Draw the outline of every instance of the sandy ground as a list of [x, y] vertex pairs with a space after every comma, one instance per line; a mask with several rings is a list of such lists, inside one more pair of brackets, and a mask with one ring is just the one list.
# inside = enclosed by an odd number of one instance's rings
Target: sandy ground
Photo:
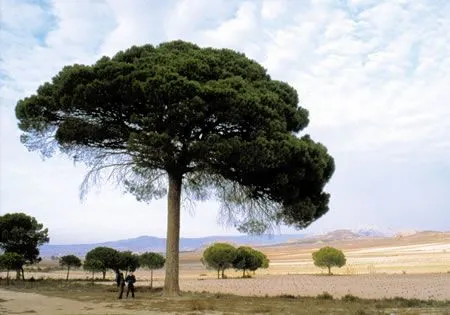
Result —
[[[46, 314], [50, 315], [83, 314], [124, 314], [119, 310], [112, 311], [109, 304], [95, 303], [89, 303], [76, 301], [54, 297], [49, 297], [32, 293], [26, 293], [11, 291], [0, 289], [0, 314]], [[140, 312], [130, 312], [129, 314], [156, 314], [158, 313]]]
[[[227, 279], [221, 280], [209, 279], [203, 280], [183, 279], [179, 282], [183, 291], [202, 291], [228, 293], [248, 296], [255, 295], [259, 296], [288, 294], [292, 295], [313, 296], [327, 291], [336, 298], [348, 294], [366, 298], [378, 298], [399, 296], [407, 298], [450, 300], [450, 274], [424, 274], [398, 275], [381, 274], [377, 275], [330, 276], [318, 275], [281, 275], [257, 276], [251, 279]], [[135, 300], [112, 300], [102, 303], [84, 302], [54, 297], [49, 297], [32, 293], [24, 293], [0, 289], [0, 314], [44, 314], [59, 315], [92, 314], [103, 315], [107, 314], [114, 315], [122, 314], [139, 315], [147, 314], [152, 315], [161, 313], [148, 310], [135, 311], [127, 309], [127, 305]], [[136, 295], [139, 296], [139, 285], [145, 285], [138, 281]], [[158, 280], [155, 284], [162, 285], [162, 281]]]
[[125, 303], [131, 303], [134, 301], [128, 300], [124, 300], [123, 302], [109, 303], [89, 303], [54, 297], [49, 297], [32, 293], [26, 293], [11, 291], [0, 289], [0, 314], [10, 315], [15, 314], [31, 314], [54, 315], [91, 314], [108, 314], [112, 315], [119, 314], [142, 315], [147, 314], [152, 315], [161, 313], [148, 310], [142, 311], [123, 310]]

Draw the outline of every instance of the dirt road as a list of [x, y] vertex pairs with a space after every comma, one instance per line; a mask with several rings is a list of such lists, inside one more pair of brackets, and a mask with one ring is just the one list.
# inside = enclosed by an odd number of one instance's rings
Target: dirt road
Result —
[[153, 312], [149, 310], [145, 310], [139, 311], [126, 309], [127, 303], [133, 303], [133, 300], [114, 301], [113, 303], [98, 303], [84, 302], [61, 298], [44, 296], [39, 294], [18, 292], [0, 289], [0, 314], [4, 315], [21, 314], [63, 315], [79, 315], [84, 314], [107, 315], [149, 315], [162, 314], [159, 312]]

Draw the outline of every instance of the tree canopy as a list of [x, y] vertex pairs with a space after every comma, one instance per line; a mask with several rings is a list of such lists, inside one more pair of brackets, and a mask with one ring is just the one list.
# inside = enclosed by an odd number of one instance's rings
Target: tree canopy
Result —
[[72, 267], [80, 268], [82, 264], [80, 258], [74, 255], [64, 255], [66, 256], [62, 256], [59, 260], [59, 263], [61, 267], [67, 267], [67, 273], [66, 280], [70, 279], [69, 278], [69, 274], [71, 266]]
[[44, 244], [49, 242], [48, 229], [43, 227], [43, 224], [37, 222], [35, 218], [24, 213], [8, 213], [0, 216], [0, 248], [6, 253], [14, 253], [19, 254], [22, 258], [22, 263], [17, 266], [17, 270], [22, 270], [22, 277], [23, 275], [23, 264], [31, 264], [40, 261], [39, 252], [39, 247]]
[[22, 267], [23, 263], [23, 257], [20, 255], [16, 253], [12, 252], [7, 252], [0, 255], [0, 270], [6, 270], [7, 272], [7, 284], [9, 284], [9, 271], [12, 270], [16, 270]]
[[260, 268], [267, 268], [269, 261], [263, 253], [252, 248], [247, 246], [239, 246], [236, 251], [236, 257], [233, 262], [233, 267], [243, 271], [243, 277], [245, 277], [245, 273], [247, 270], [254, 271]]
[[308, 111], [300, 106], [297, 91], [286, 83], [271, 79], [263, 67], [243, 54], [227, 49], [201, 48], [191, 43], [180, 41], [173, 41], [157, 45], [134, 46], [111, 57], [103, 57], [92, 65], [73, 65], [64, 67], [53, 79], [38, 88], [37, 93], [19, 101], [16, 110], [19, 126], [24, 132], [21, 139], [30, 150], [39, 150], [48, 157], [58, 149], [92, 167], [82, 187], [98, 183], [103, 170], [110, 168], [107, 178], [114, 178], [123, 183], [126, 190], [134, 194], [138, 200], [148, 201], [168, 195], [167, 259], [164, 291], [166, 295], [178, 294], [180, 202], [182, 192], [190, 198], [204, 200], [212, 194], [222, 203], [222, 214], [226, 222], [246, 228], [255, 226], [259, 232], [273, 224], [288, 224], [302, 229], [327, 212], [329, 197], [323, 190], [334, 171], [334, 161], [322, 144], [314, 142], [307, 134], [296, 136], [309, 124]]
[[261, 266], [257, 267], [260, 268], [267, 269], [269, 266], [270, 261], [264, 253], [260, 251], [256, 250], [255, 249], [256, 253], [255, 254], [259, 256], [261, 261], [262, 261]]
[[140, 259], [139, 255], [135, 254], [134, 254], [130, 251], [126, 251], [122, 252], [118, 252], [119, 256], [118, 265], [117, 264], [118, 269], [125, 270], [126, 272], [131, 271], [135, 272], [134, 271], [140, 267]]
[[203, 251], [202, 262], [208, 267], [217, 270], [217, 278], [220, 279], [220, 273], [222, 270], [222, 278], [224, 278], [224, 271], [229, 268], [233, 266], [233, 263], [236, 258], [237, 254], [236, 248], [230, 244], [224, 243], [216, 243], [206, 248], [204, 252]]
[[312, 257], [315, 265], [319, 267], [328, 268], [328, 274], [331, 274], [331, 267], [343, 267], [346, 263], [346, 259], [344, 254], [341, 250], [328, 246], [326, 246], [317, 251], [312, 253]]
[[147, 252], [140, 255], [140, 265], [147, 268], [152, 269], [161, 269], [163, 266], [164, 268], [165, 260], [164, 256], [158, 253], [151, 252]]
[[152, 288], [153, 284], [153, 270], [156, 269], [160, 269], [164, 267], [165, 262], [165, 258], [161, 254], [152, 252], [146, 252], [140, 255], [140, 263], [141, 267], [145, 267], [150, 269], [151, 271], [151, 277], [150, 288]]
[[88, 271], [92, 272], [92, 281], [94, 281], [94, 276], [96, 272], [102, 272], [104, 276], [104, 273], [105, 267], [103, 263], [103, 262], [97, 259], [89, 259], [91, 260], [86, 260], [83, 265], [83, 268]]
[[101, 271], [103, 275], [103, 279], [105, 279], [107, 269], [111, 269], [115, 270], [119, 268], [120, 260], [120, 256], [118, 251], [112, 248], [100, 246], [89, 251], [86, 255], [86, 262], [94, 260], [100, 261], [102, 264], [101, 270], [95, 270], [97, 271]]

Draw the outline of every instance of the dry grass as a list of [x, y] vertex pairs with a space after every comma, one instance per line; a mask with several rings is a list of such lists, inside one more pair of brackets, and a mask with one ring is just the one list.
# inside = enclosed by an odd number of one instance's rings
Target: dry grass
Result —
[[406, 299], [398, 297], [390, 299], [361, 299], [351, 295], [347, 295], [340, 299], [334, 298], [331, 294], [324, 292], [316, 297], [305, 297], [290, 295], [283, 295], [271, 297], [245, 297], [227, 294], [184, 292], [181, 297], [174, 299], [167, 299], [161, 296], [161, 288], [151, 289], [147, 287], [138, 287], [136, 294], [136, 299], [130, 302], [126, 300], [120, 301], [116, 299], [118, 289], [112, 285], [93, 285], [88, 282], [78, 281], [43, 280], [32, 282], [13, 281], [9, 289], [24, 292], [37, 293], [49, 296], [73, 299], [86, 303], [93, 302], [99, 305], [106, 302], [103, 309], [123, 309], [125, 315], [127, 311], [136, 311], [150, 309], [157, 312], [192, 312], [192, 314], [214, 313], [243, 314], [344, 314], [367, 314], [391, 312], [395, 311], [396, 314], [422, 314], [436, 312], [442, 313], [450, 311], [450, 301], [445, 301], [410, 299]]

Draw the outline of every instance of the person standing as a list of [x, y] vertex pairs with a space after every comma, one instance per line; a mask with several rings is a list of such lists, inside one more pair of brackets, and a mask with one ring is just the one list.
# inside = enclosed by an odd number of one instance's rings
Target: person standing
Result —
[[[125, 281], [124, 276], [122, 272], [121, 271], [119, 275], [118, 273], [118, 285], [120, 288], [120, 293], [118, 299], [122, 299], [123, 294], [125, 285]], [[128, 292], [127, 295], [128, 297]]]
[[120, 273], [119, 269], [116, 269], [115, 272], [115, 281], [117, 285], [117, 287], [120, 287], [121, 282], [119, 281], [121, 281], [120, 277]]
[[127, 299], [130, 292], [131, 290], [132, 298], [136, 297], [135, 296], [134, 284], [136, 281], [136, 279], [133, 273], [134, 272], [130, 272], [130, 274], [126, 277], [125, 281], [127, 284], [127, 291], [126, 295]]

